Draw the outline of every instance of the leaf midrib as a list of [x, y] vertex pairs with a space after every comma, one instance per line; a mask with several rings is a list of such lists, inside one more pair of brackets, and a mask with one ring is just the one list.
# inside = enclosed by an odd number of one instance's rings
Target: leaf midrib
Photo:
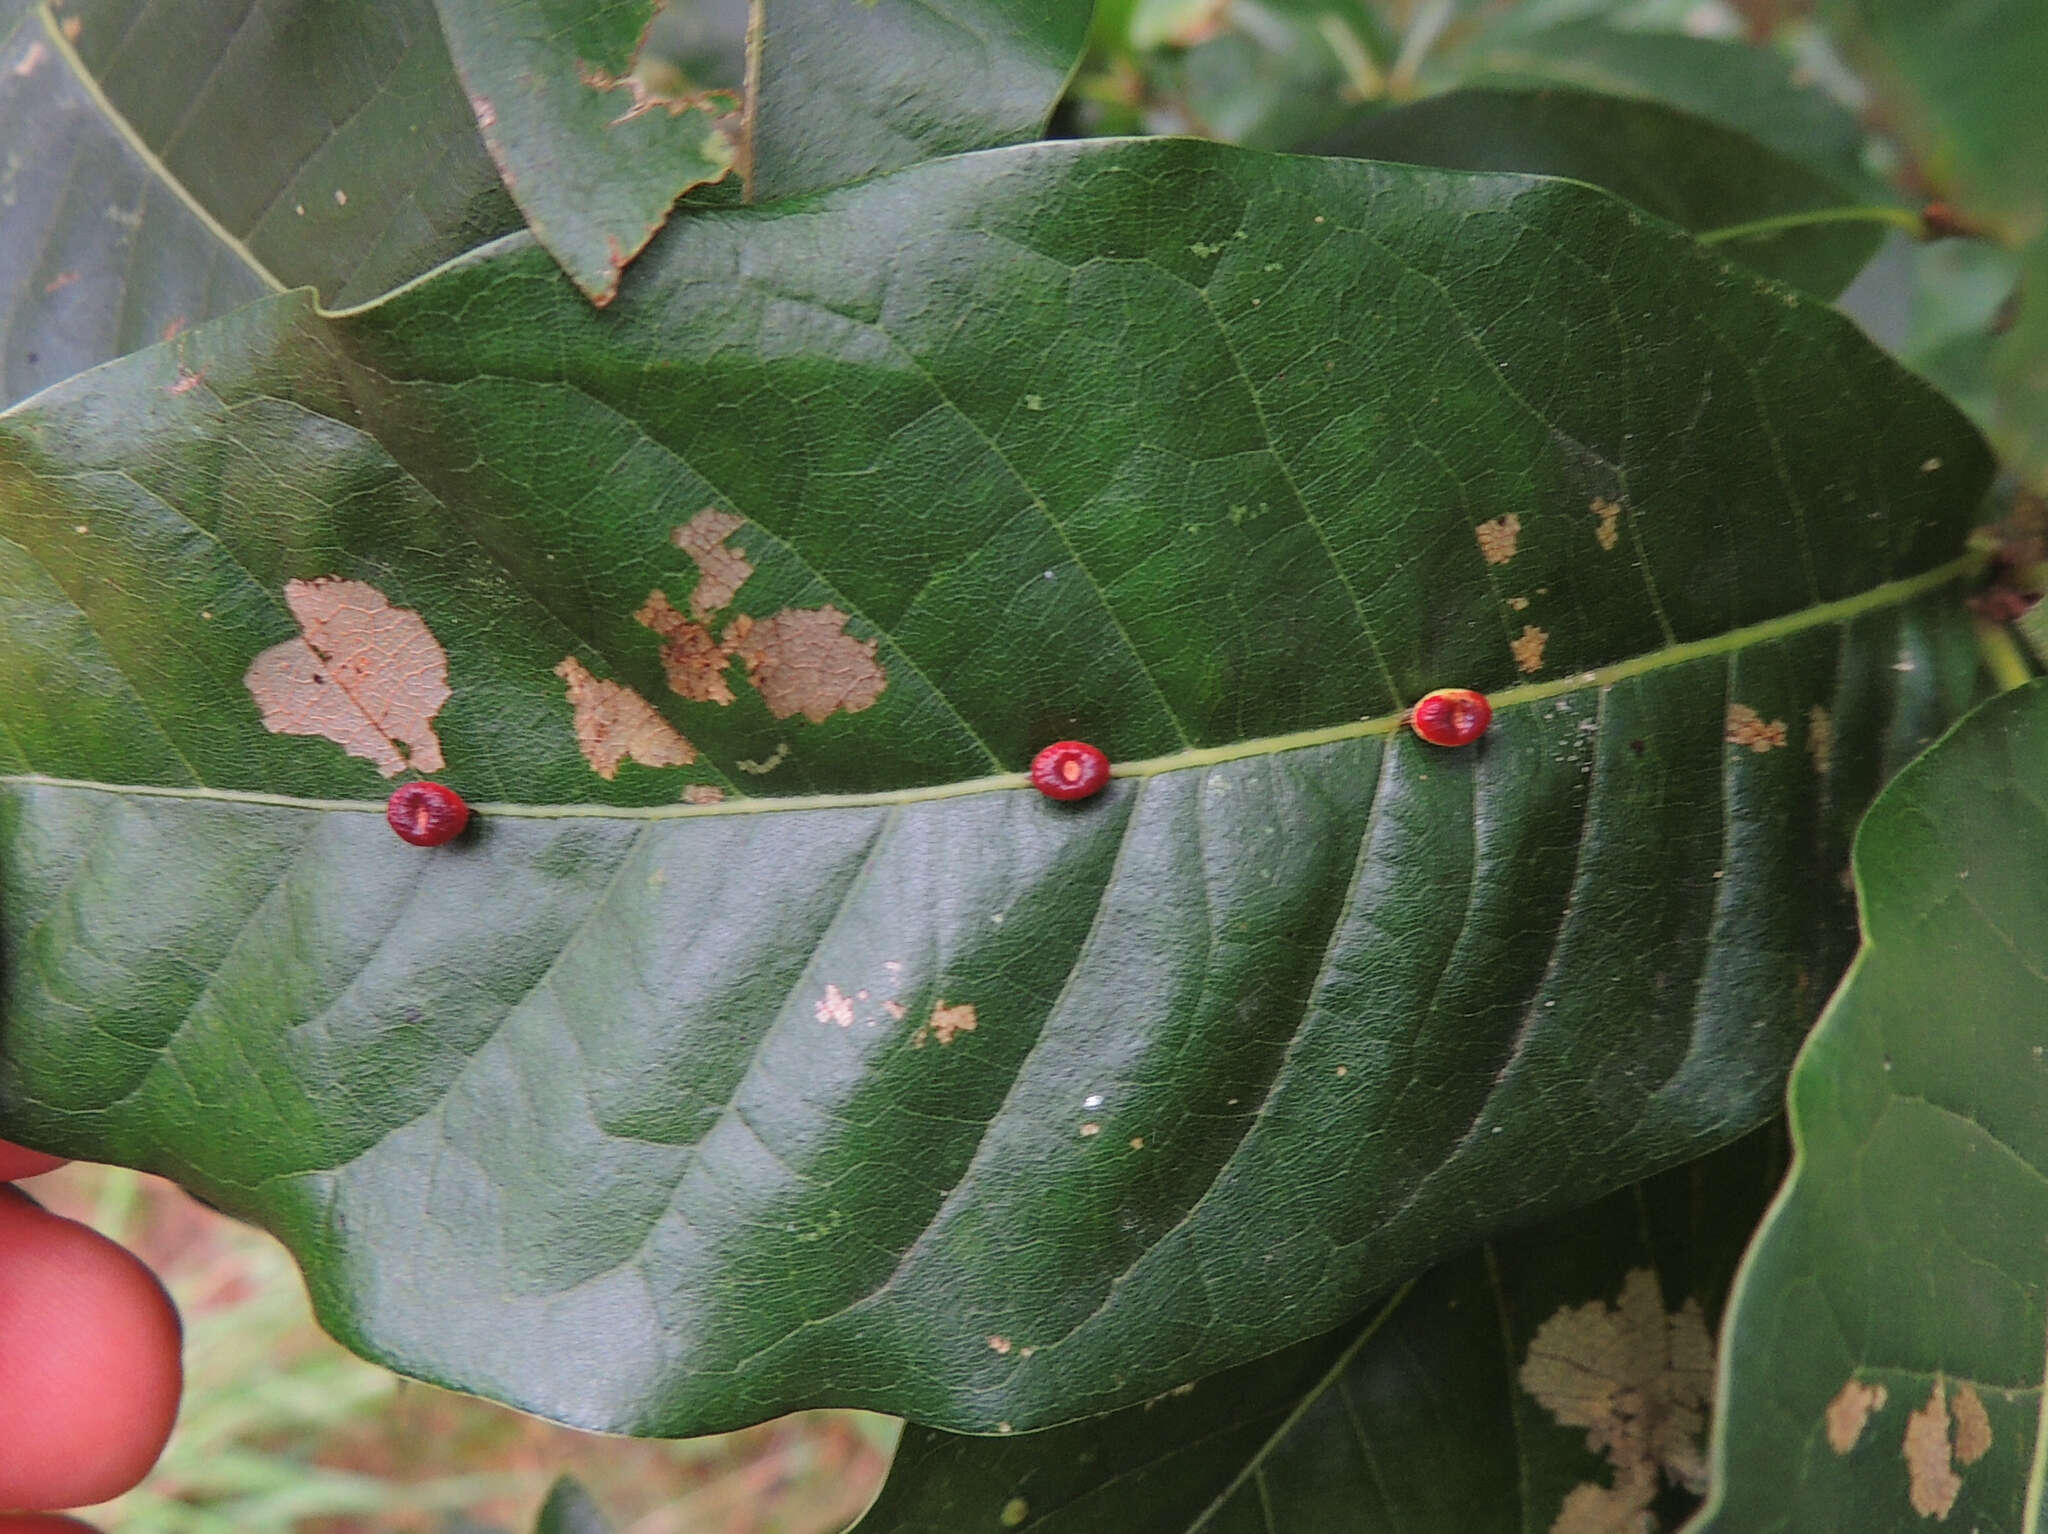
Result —
[[[1922, 573], [1705, 638], [1668, 646], [1552, 681], [1523, 684], [1488, 695], [1495, 710], [1514, 708], [1591, 690], [1839, 623], [1904, 603], [1981, 570], [1987, 556], [1973, 550]], [[1028, 774], [1015, 772], [910, 788], [860, 793], [738, 798], [714, 805], [679, 804], [637, 807], [596, 804], [534, 804], [480, 801], [473, 808], [492, 817], [536, 819], [679, 820], [794, 811], [890, 807], [1029, 788]], [[1112, 778], [1139, 779], [1395, 733], [1406, 723], [1407, 710], [1337, 724], [1113, 764]], [[0, 775], [0, 785], [29, 785], [155, 798], [183, 799], [340, 813], [382, 814], [383, 799], [330, 799], [200, 786], [120, 784], [24, 773]]]

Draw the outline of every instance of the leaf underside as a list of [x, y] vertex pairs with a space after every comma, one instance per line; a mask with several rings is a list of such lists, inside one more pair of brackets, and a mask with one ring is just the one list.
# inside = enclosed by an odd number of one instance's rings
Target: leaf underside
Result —
[[[788, 209], [692, 214], [657, 241], [612, 309], [594, 312], [529, 241], [507, 241], [369, 309], [323, 318], [299, 295], [274, 298], [0, 416], [1, 1107], [11, 1138], [165, 1171], [291, 1242], [331, 1329], [391, 1365], [589, 1426], [681, 1435], [815, 1403], [861, 1403], [958, 1429], [1035, 1426], [1114, 1407], [1328, 1329], [1409, 1272], [1726, 1140], [1770, 1113], [1788, 1059], [1855, 941], [1843, 871], [1850, 828], [1880, 779], [1953, 714], [1973, 666], [1953, 576], [1989, 467], [1973, 431], [1839, 319], [1588, 187], [1150, 142], [1027, 146], [934, 163]], [[447, 653], [444, 778], [483, 809], [472, 838], [424, 853], [384, 829], [377, 769], [316, 737], [265, 733], [243, 673], [297, 631], [282, 588], [331, 576], [364, 583], [421, 618]], [[758, 624], [832, 608], [887, 680], [859, 712], [778, 718], [735, 663], [730, 706], [671, 694], [643, 603], [685, 610], [699, 573], [671, 536], [714, 506], [752, 567], [725, 612]], [[697, 759], [598, 778], [579, 752], [559, 664], [653, 699]], [[1495, 727], [1479, 748], [1444, 754], [1398, 730], [1401, 707], [1442, 683], [1495, 692]], [[1015, 777], [1038, 745], [1092, 738], [1125, 772], [1098, 800], [1057, 807]]]

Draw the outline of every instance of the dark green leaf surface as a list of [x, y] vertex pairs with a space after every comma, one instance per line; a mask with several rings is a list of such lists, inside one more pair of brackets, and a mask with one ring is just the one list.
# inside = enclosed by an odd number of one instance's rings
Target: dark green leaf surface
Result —
[[[1743, 1269], [1734, 1300], [1716, 1459], [1717, 1506], [1697, 1527], [1720, 1534], [1913, 1531], [1934, 1526], [2018, 1533], [2041, 1516], [2043, 1335], [2048, 1328], [2048, 1140], [2044, 957], [2048, 942], [2048, 684], [2037, 684], [1986, 703], [1883, 793], [1856, 839], [1856, 871], [1869, 941], [1792, 1074], [1795, 1172]], [[1902, 1446], [1917, 1415], [1933, 1452], [1921, 1476], [1912, 1478]], [[1990, 1442], [1980, 1453], [1957, 1423], [1971, 1416], [1964, 1392], [1980, 1403]], [[1884, 1401], [1857, 1422], [1848, 1392], [1882, 1387]]]
[[533, 1534], [610, 1534], [611, 1527], [594, 1501], [581, 1485], [572, 1478], [565, 1476], [556, 1481], [537, 1516]]
[[1094, 5], [1088, 0], [755, 0], [759, 18], [750, 120], [750, 197], [760, 202], [848, 183], [935, 156], [1032, 139], [1040, 134], [1080, 57]]
[[[936, 163], [780, 211], [699, 212], [673, 226], [598, 312], [524, 239], [455, 265], [373, 309], [324, 320], [299, 296], [275, 298], [0, 418], [0, 931], [6, 988], [0, 1095], [9, 1137], [165, 1170], [293, 1243], [329, 1326], [381, 1360], [589, 1425], [690, 1433], [810, 1403], [859, 1402], [954, 1427], [1036, 1426], [1123, 1404], [1331, 1327], [1394, 1282], [1499, 1229], [1582, 1203], [1757, 1123], [1854, 937], [1841, 876], [1850, 828], [1883, 774], [1947, 719], [1975, 664], [1952, 584], [1989, 464], [1963, 419], [1835, 316], [1588, 187], [1153, 142], [1032, 146]], [[484, 806], [472, 839], [423, 853], [383, 827], [385, 779], [320, 738], [266, 734], [243, 679], [254, 655], [293, 636], [287, 579], [364, 580], [424, 619], [449, 657], [445, 780]], [[756, 621], [832, 607], [887, 678], [862, 712], [777, 719], [735, 666], [731, 707], [672, 696], [639, 606], [657, 589], [683, 607], [698, 573], [670, 535], [707, 505], [732, 511], [752, 571], [728, 610]], [[702, 754], [694, 765], [591, 773], [554, 668], [566, 657], [655, 701]], [[1099, 741], [1124, 774], [1099, 800], [1056, 807], [1017, 776], [1037, 746], [1067, 735]], [[1406, 702], [1452, 682], [1495, 692], [1495, 729], [1476, 750], [1439, 753], [1400, 729]]]
[[1485, 171], [1509, 170], [1571, 177], [1603, 187], [1708, 239], [1734, 259], [1823, 297], [1836, 296], [1878, 248], [1884, 227], [1866, 218], [1842, 218], [1846, 194], [1839, 183], [1737, 131], [1654, 102], [1546, 86], [1540, 89], [1473, 88], [1454, 91], [1402, 108], [1367, 114], [1310, 146], [1314, 152]]
[[270, 284], [119, 130], [70, 63], [60, 30], [40, 7], [0, 4], [0, 405], [9, 404], [47, 385], [274, 290]]
[[[311, 4], [277, 0], [69, 0], [61, 29], [110, 110], [161, 165], [164, 174], [283, 284], [315, 286], [330, 305], [365, 302], [486, 239], [520, 226], [476, 131], [429, 0], [380, 0], [375, 4]], [[90, 204], [101, 196], [98, 180], [79, 177], [76, 192]], [[93, 301], [118, 303], [118, 288]]]
[[[907, 1428], [888, 1483], [859, 1534], [954, 1534], [954, 1530], [1015, 1529], [1037, 1534], [1387, 1534], [1399, 1530], [1510, 1534], [1550, 1528], [1575, 1487], [1612, 1485], [1615, 1467], [1587, 1448], [1585, 1426], [1562, 1426], [1520, 1379], [1537, 1330], [1562, 1309], [1614, 1304], [1635, 1271], [1652, 1272], [1661, 1291], [1658, 1315], [1698, 1307], [1697, 1342], [1712, 1332], [1737, 1261], [1783, 1170], [1782, 1133], [1774, 1127], [1696, 1162], [1433, 1270], [1396, 1298], [1336, 1332], [1108, 1417], [1022, 1437], [975, 1438]], [[1621, 1347], [1610, 1361], [1643, 1365], [1654, 1349]]]
[[684, 80], [640, 57], [641, 45], [658, 9], [657, 0], [630, 0], [598, 6], [575, 0], [434, 0], [484, 141], [532, 230], [591, 300], [609, 303], [625, 268], [666, 220], [677, 197], [689, 188], [722, 177], [733, 165], [735, 146], [725, 127], [738, 128], [739, 94], [706, 87], [739, 83]]

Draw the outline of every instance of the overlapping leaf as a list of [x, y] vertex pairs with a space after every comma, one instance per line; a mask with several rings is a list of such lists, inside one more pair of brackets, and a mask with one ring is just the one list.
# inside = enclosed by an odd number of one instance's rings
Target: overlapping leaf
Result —
[[[1712, 1382], [1710, 1338], [1738, 1258], [1783, 1169], [1782, 1132], [1775, 1126], [1707, 1158], [1444, 1265], [1339, 1331], [1113, 1415], [1025, 1437], [972, 1438], [909, 1427], [885, 1490], [860, 1527], [861, 1534], [948, 1534], [961, 1529], [1015, 1529], [1038, 1534], [1146, 1534], [1423, 1529], [1475, 1534], [1628, 1526], [1629, 1516], [1683, 1497], [1703, 1458], [1705, 1403]], [[1594, 1503], [1560, 1524], [1560, 1513], [1572, 1501]], [[1567, 1404], [1554, 1387], [1562, 1377], [1575, 1387]], [[1613, 1452], [1591, 1450], [1589, 1429]]]
[[1855, 1531], [2030, 1528], [2042, 1512], [2043, 1335], [2048, 1326], [2048, 1282], [2041, 1256], [2048, 1233], [2048, 1074], [2044, 953], [2048, 948], [2048, 683], [1986, 703], [1879, 798], [1855, 843], [1868, 943], [1792, 1074], [1795, 1173], [1746, 1262], [1734, 1299], [1716, 1458], [1717, 1498], [1700, 1531]]
[[[0, 417], [0, 942], [6, 946], [0, 1098], [10, 1136], [165, 1170], [294, 1244], [328, 1325], [375, 1357], [580, 1423], [695, 1432], [810, 1402], [863, 1402], [954, 1427], [1036, 1426], [1124, 1404], [1336, 1325], [1389, 1284], [1485, 1237], [1689, 1157], [1770, 1113], [1785, 1062], [1854, 941], [1841, 875], [1849, 829], [1883, 773], [1938, 728], [1973, 666], [1952, 591], [1988, 463], [1966, 423], [1838, 318], [1587, 187], [1154, 143], [1035, 146], [936, 163], [780, 211], [701, 213], [670, 229], [611, 310], [593, 311], [534, 245], [515, 240], [347, 317], [275, 298]], [[308, 589], [395, 641], [414, 700], [449, 687], [430, 720], [449, 782], [483, 805], [474, 839], [425, 853], [384, 828], [376, 754], [265, 728], [250, 665], [301, 644], [308, 689], [375, 648], [336, 642]], [[1444, 755], [1399, 731], [1402, 705], [1445, 682], [1495, 690], [1496, 727], [1480, 748]], [[1098, 801], [1055, 807], [1015, 775], [1039, 744], [1069, 734], [1100, 741], [1124, 774]]]

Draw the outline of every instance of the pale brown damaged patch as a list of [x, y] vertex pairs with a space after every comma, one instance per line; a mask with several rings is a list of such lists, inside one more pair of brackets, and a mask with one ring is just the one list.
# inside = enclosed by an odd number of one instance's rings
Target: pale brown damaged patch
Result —
[[687, 700], [729, 705], [735, 698], [725, 674], [734, 652], [716, 641], [708, 628], [681, 615], [661, 590], [652, 591], [634, 617], [662, 639], [661, 659], [670, 689]]
[[1992, 1432], [1988, 1416], [1980, 1397], [1971, 1384], [1964, 1383], [1957, 1389], [1951, 1408], [1954, 1423], [1953, 1450], [1955, 1461], [1966, 1466], [1976, 1463], [1989, 1451], [1992, 1441]]
[[1884, 1384], [1866, 1384], [1851, 1377], [1830, 1402], [1826, 1412], [1826, 1433], [1830, 1447], [1838, 1456], [1850, 1452], [1859, 1440], [1870, 1415], [1883, 1409], [1889, 1397]]
[[1619, 539], [1618, 521], [1621, 510], [1620, 504], [1605, 498], [1595, 498], [1590, 504], [1589, 510], [1598, 518], [1595, 534], [1596, 541], [1603, 550], [1611, 551], [1617, 546]]
[[553, 670], [564, 682], [575, 714], [574, 725], [579, 747], [590, 766], [607, 781], [615, 779], [620, 768], [628, 759], [648, 767], [686, 766], [696, 761], [696, 749], [632, 689], [616, 682], [597, 679], [575, 657], [567, 657]]
[[1480, 553], [1488, 565], [1505, 564], [1513, 558], [1517, 551], [1521, 522], [1517, 515], [1511, 513], [1477, 524], [1475, 533]]
[[702, 806], [715, 805], [724, 802], [726, 795], [725, 791], [716, 785], [702, 784], [693, 784], [686, 787], [683, 793], [683, 798], [686, 803]]
[[1901, 1448], [1909, 1472], [1909, 1501], [1917, 1514], [1945, 1521], [1959, 1494], [1963, 1482], [1952, 1466], [1949, 1436], [1950, 1417], [1942, 1380], [1937, 1376], [1927, 1402], [1909, 1417]]
[[1807, 749], [1817, 776], [1826, 777], [1830, 771], [1834, 738], [1834, 724], [1829, 711], [1818, 703], [1809, 708], [1807, 719]]
[[449, 697], [446, 654], [417, 612], [391, 606], [381, 591], [363, 582], [327, 577], [287, 582], [283, 596], [303, 634], [259, 653], [243, 678], [270, 732], [323, 737], [373, 764], [383, 776], [393, 777], [409, 769], [432, 774], [446, 765], [431, 721]]
[[948, 1005], [943, 998], [937, 1002], [930, 1021], [916, 1030], [910, 1041], [913, 1048], [922, 1048], [929, 1037], [942, 1047], [950, 1045], [958, 1034], [975, 1031], [977, 1025], [976, 1008], [971, 1004]]
[[692, 615], [701, 622], [730, 604], [741, 585], [755, 572], [743, 549], [727, 546], [726, 539], [743, 524], [744, 518], [708, 507], [672, 533], [672, 543], [692, 558], [701, 575], [690, 599]]
[[820, 1022], [844, 1028], [850, 1028], [855, 1020], [853, 1001], [835, 984], [828, 984], [824, 996], [814, 1005], [814, 1014]]
[[1646, 1268], [1628, 1273], [1617, 1305], [1597, 1301], [1560, 1309], [1536, 1331], [1519, 1375], [1520, 1384], [1564, 1426], [1587, 1427], [1587, 1446], [1606, 1457], [1614, 1473], [1611, 1487], [1588, 1483], [1573, 1488], [1551, 1526], [1550, 1534], [1613, 1534], [1640, 1529], [1663, 1478], [1696, 1493], [1706, 1489], [1707, 1467], [1701, 1443], [1714, 1381], [1713, 1348], [1698, 1303], [1689, 1299], [1675, 1312], [1666, 1314], [1655, 1274]]
[[1533, 625], [1524, 625], [1521, 636], [1509, 644], [1519, 671], [1533, 673], [1541, 669], [1545, 649], [1549, 635], [1546, 631]]
[[1754, 708], [1744, 704], [1731, 702], [1726, 713], [1724, 737], [1726, 743], [1750, 749], [1753, 753], [1762, 754], [1784, 746], [1787, 742], [1787, 730], [1783, 720], [1765, 722]]
[[886, 687], [886, 675], [876, 660], [877, 641], [856, 639], [843, 632], [848, 617], [832, 606], [811, 610], [786, 610], [761, 620], [740, 616], [726, 627], [722, 642], [745, 663], [749, 681], [757, 688], [771, 714], [779, 719], [800, 713], [809, 721], [818, 724], [835, 712], [856, 713], [874, 704]]

